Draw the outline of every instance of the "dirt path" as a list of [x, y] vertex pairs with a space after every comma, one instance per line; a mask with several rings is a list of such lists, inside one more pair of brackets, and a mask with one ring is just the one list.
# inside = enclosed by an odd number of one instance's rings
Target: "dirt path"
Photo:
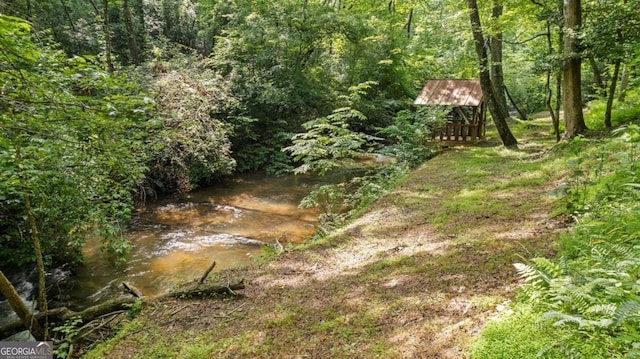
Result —
[[378, 200], [362, 217], [330, 237], [301, 249], [287, 251], [270, 263], [219, 273], [219, 278], [246, 279], [247, 287], [242, 298], [228, 301], [204, 300], [165, 302], [150, 305], [114, 339], [93, 352], [90, 357], [123, 358], [127, 357], [258, 358], [462, 358], [466, 347], [486, 319], [495, 313], [513, 293], [518, 278], [511, 263], [536, 255], [552, 254], [562, 220], [551, 218], [554, 198], [547, 193], [559, 185], [562, 163], [544, 150], [549, 144], [522, 143], [520, 151], [511, 151], [494, 147], [474, 147], [447, 150], [412, 173], [400, 188]]

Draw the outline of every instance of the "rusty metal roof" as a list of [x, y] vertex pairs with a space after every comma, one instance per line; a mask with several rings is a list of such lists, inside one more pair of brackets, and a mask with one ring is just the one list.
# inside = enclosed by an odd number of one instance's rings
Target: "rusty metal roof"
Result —
[[414, 102], [414, 104], [421, 105], [437, 105], [460, 106], [466, 106], [477, 107], [481, 103], [483, 95], [479, 79], [435, 79], [427, 82], [421, 93]]

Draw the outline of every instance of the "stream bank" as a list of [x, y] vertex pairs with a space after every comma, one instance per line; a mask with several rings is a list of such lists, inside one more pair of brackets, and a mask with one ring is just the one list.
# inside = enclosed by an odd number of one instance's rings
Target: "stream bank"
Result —
[[[130, 227], [126, 235], [133, 249], [125, 262], [117, 267], [100, 249], [100, 239], [89, 239], [83, 250], [84, 263], [74, 268], [64, 266], [49, 270], [47, 284], [50, 307], [68, 307], [74, 310], [81, 310], [123, 294], [121, 282], [129, 282], [150, 297], [165, 293], [175, 286], [198, 276], [215, 260], [217, 271], [249, 264], [264, 252], [264, 246], [278, 242], [285, 245], [298, 243], [314, 234], [318, 215], [317, 209], [299, 209], [298, 204], [307, 194], [321, 185], [343, 180], [350, 173], [337, 173], [332, 177], [319, 177], [302, 175], [274, 177], [261, 173], [246, 173], [227, 178], [222, 181], [186, 194], [168, 196], [148, 201], [144, 207], [137, 208]], [[34, 306], [33, 298], [37, 292], [37, 275], [29, 270], [8, 273], [17, 290], [30, 307]], [[9, 323], [17, 318], [6, 301], [0, 301], [0, 325]]]
[[156, 303], [143, 308], [139, 316], [122, 327], [118, 335], [90, 352], [87, 358], [180, 357], [203, 358], [218, 357], [263, 358], [283, 357], [386, 358], [465, 358], [465, 348], [487, 318], [498, 312], [511, 297], [519, 280], [511, 263], [533, 255], [552, 255], [555, 251], [558, 234], [566, 225], [565, 220], [551, 215], [557, 205], [553, 190], [559, 187], [566, 170], [566, 160], [558, 151], [546, 151], [555, 144], [548, 134], [548, 123], [539, 122], [539, 131], [520, 141], [520, 150], [509, 150], [490, 142], [483, 146], [450, 148], [412, 172], [399, 188], [379, 199], [357, 220], [322, 240], [306, 243], [284, 253], [270, 262], [217, 272], [217, 279], [228, 280], [244, 278], [246, 285], [241, 297], [230, 301], [194, 300], [187, 303], [168, 301]]

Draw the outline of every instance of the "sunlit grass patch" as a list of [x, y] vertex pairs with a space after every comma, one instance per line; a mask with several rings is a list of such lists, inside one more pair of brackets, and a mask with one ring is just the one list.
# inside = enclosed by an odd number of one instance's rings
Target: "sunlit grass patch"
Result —
[[[613, 105], [611, 118], [613, 126], [618, 126], [627, 123], [640, 121], [640, 92], [635, 90], [628, 93], [626, 101], [621, 103], [616, 100], [614, 101]], [[604, 116], [606, 108], [606, 100], [596, 100], [592, 101], [588, 104], [588, 108], [584, 115], [585, 122], [588, 127], [593, 130], [600, 130], [604, 128]]]
[[286, 308], [279, 304], [275, 304], [273, 311], [269, 314], [272, 318], [265, 320], [265, 327], [273, 329], [280, 329], [278, 330], [296, 328], [301, 316], [305, 314], [300, 308]]
[[572, 332], [570, 328], [553, 326], [551, 320], [540, 319], [544, 313], [527, 304], [517, 303], [500, 313], [498, 317], [488, 322], [483, 328], [479, 339], [472, 343], [468, 350], [469, 358], [474, 359], [505, 359], [512, 358], [525, 359], [544, 358], [548, 359], [565, 358], [582, 358], [597, 359], [620, 358], [611, 351], [614, 345], [611, 339], [601, 335], [590, 340], [581, 340], [576, 336], [572, 337]]
[[375, 272], [383, 270], [390, 270], [407, 267], [413, 266], [417, 263], [415, 257], [411, 256], [401, 256], [399, 257], [386, 258], [378, 260], [369, 267], [369, 271], [373, 271]]
[[507, 312], [502, 313], [499, 319], [493, 320], [484, 326], [482, 330], [480, 340], [475, 341], [470, 347], [468, 351], [469, 356], [474, 359], [501, 359], [516, 358], [523, 359], [532, 358], [537, 358], [538, 353], [544, 348], [553, 344], [553, 337], [545, 332], [546, 326], [537, 324], [538, 319], [542, 313], [535, 312], [531, 306], [517, 306]]

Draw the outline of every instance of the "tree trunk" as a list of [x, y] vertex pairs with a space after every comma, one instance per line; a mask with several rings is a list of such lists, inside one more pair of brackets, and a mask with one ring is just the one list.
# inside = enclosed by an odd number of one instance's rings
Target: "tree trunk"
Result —
[[[45, 313], [39, 313], [33, 316], [33, 323], [37, 325], [44, 322], [46, 316], [51, 322], [58, 323], [63, 323], [68, 320], [75, 317], [80, 317], [85, 323], [103, 315], [119, 310], [127, 309], [133, 303], [138, 299], [136, 298], [127, 296], [118, 298], [104, 302], [88, 308], [80, 312], [73, 311], [65, 307], [55, 308]], [[22, 323], [14, 322], [0, 327], [0, 338], [11, 336], [24, 330]]]
[[145, 22], [144, 13], [144, 7], [143, 0], [135, 0], [134, 3], [134, 9], [138, 18], [141, 27], [144, 29], [146, 24]]
[[545, 85], [547, 94], [545, 98], [545, 104], [550, 115], [552, 121], [553, 131], [557, 142], [559, 142], [561, 138], [559, 127], [559, 118], [557, 117], [551, 104], [552, 94], [550, 83], [551, 79], [551, 69], [548, 69], [546, 76], [546, 83]]
[[[563, 102], [562, 94], [563, 74], [563, 69], [560, 62], [555, 66], [556, 70], [556, 91], [555, 112], [555, 116], [558, 121], [557, 128], [558, 136], [560, 136], [559, 131], [560, 112]], [[556, 0], [558, 7], [558, 12], [559, 16], [557, 20], [557, 53], [560, 54], [564, 51], [564, 26], [563, 22], [564, 14], [564, 5], [562, 0]]]
[[100, 12], [99, 10], [94, 1], [95, 0], [88, 0], [95, 12], [97, 18], [97, 15], [98, 17]]
[[109, 0], [103, 0], [103, 32], [105, 39], [105, 52], [108, 73], [114, 73], [114, 68], [111, 56], [111, 46], [112, 48], [111, 39], [110, 27], [109, 16]]
[[618, 102], [623, 102], [625, 101], [627, 86], [628, 88], [629, 76], [629, 65], [625, 64], [623, 68], [621, 80], [620, 84], [620, 88], [618, 98]]
[[76, 29], [73, 20], [65, 3], [64, 0], [60, 0], [61, 5], [64, 11], [70, 26], [73, 32], [76, 32]]
[[[46, 284], [46, 272], [45, 272], [43, 256], [38, 229], [31, 204], [31, 198], [29, 192], [30, 186], [24, 176], [21, 176], [20, 181], [24, 191], [23, 196], [26, 213], [35, 256], [38, 276], [38, 310], [41, 312], [47, 312]], [[18, 165], [22, 165], [21, 148], [20, 138], [16, 141], [15, 154], [16, 162]], [[45, 322], [44, 326], [40, 328], [43, 340], [48, 340], [48, 326], [45, 317]]]
[[[510, 118], [505, 91], [503, 65], [503, 35], [501, 31], [499, 31], [490, 37], [491, 71], [491, 79], [495, 93], [497, 106], [501, 112], [503, 117], [507, 119]], [[499, 19], [503, 11], [503, 7], [500, 0], [493, 0], [492, 14], [492, 18], [495, 22]]]
[[[43, 255], [39, 235], [36, 224], [30, 201], [30, 197], [26, 191], [24, 197], [28, 220], [31, 231], [31, 236], [34, 248], [34, 253], [36, 260], [38, 276], [38, 308], [40, 312], [46, 313], [48, 308], [46, 293], [46, 274], [44, 266]], [[45, 316], [45, 322], [43, 327], [44, 331], [44, 340], [49, 340], [48, 327], [48, 323]]]
[[123, 0], [123, 6], [124, 20], [127, 31], [128, 38], [128, 42], [132, 63], [138, 66], [140, 62], [139, 53], [139, 48], [137, 42], [131, 15], [129, 0]]
[[510, 102], [518, 114], [521, 120], [523, 121], [527, 121], [527, 119], [526, 115], [520, 108], [515, 101], [515, 100], [511, 95], [506, 86], [504, 86], [504, 91], [506, 94]]
[[414, 12], [414, 8], [411, 8], [408, 17], [407, 22], [405, 25], [406, 30], [407, 34], [407, 39], [410, 39], [411, 37], [411, 29]]
[[37, 227], [30, 200], [28, 193], [24, 194], [25, 205], [27, 213], [27, 217], [31, 233], [31, 236], [33, 244], [36, 261], [38, 276], [38, 310], [42, 312], [47, 312], [46, 285], [46, 275], [44, 267], [43, 255]]
[[135, 13], [137, 18], [139, 29], [137, 40], [138, 40], [138, 47], [141, 51], [145, 48], [146, 44], [146, 36], [147, 32], [146, 27], [145, 14], [143, 0], [135, 0], [133, 5]]
[[588, 60], [589, 60], [590, 67], [591, 67], [594, 79], [594, 86], [601, 91], [605, 91], [606, 89], [604, 82], [602, 78], [602, 72], [595, 59], [593, 56], [589, 56]]
[[475, 45], [479, 63], [479, 69], [480, 81], [484, 97], [492, 116], [494, 122], [503, 143], [507, 147], [513, 147], [517, 146], [517, 141], [511, 132], [508, 126], [507, 121], [498, 105], [493, 85], [491, 79], [489, 70], [487, 52], [484, 46], [484, 38], [482, 32], [477, 3], [476, 0], [467, 0], [467, 4], [470, 10], [469, 13]]
[[[559, 119], [556, 115], [552, 106], [551, 102], [553, 94], [551, 87], [551, 78], [553, 67], [551, 63], [546, 72], [545, 91], [546, 89], [545, 104], [550, 115], [552, 121], [553, 129], [557, 142], [559, 142], [561, 138], [559, 128]], [[553, 54], [553, 46], [551, 34], [551, 23], [547, 20], [547, 32], [546, 37], [547, 41], [548, 53], [549, 58], [551, 58]]]
[[[33, 336], [38, 340], [44, 340], [45, 337], [44, 332], [38, 321], [34, 319], [33, 315], [13, 286], [1, 270], [0, 271], [0, 292], [6, 299], [14, 311], [20, 319], [22, 326], [20, 326], [20, 330], [28, 329]], [[7, 335], [0, 335], [0, 339], [1, 339], [13, 334]]]
[[611, 116], [612, 112], [612, 108], [615, 95], [615, 91], [617, 84], [617, 79], [618, 79], [621, 62], [619, 59], [615, 62], [613, 74], [611, 79], [611, 83], [608, 94], [607, 99], [607, 103], [605, 112], [605, 116], [604, 120], [606, 128], [611, 128], [612, 126]]
[[563, 90], [564, 106], [565, 128], [564, 139], [571, 139], [587, 130], [582, 111], [581, 74], [581, 64], [582, 60], [580, 52], [578, 36], [581, 24], [581, 5], [580, 0], [564, 0], [564, 25], [565, 29], [564, 42], [564, 57]]

